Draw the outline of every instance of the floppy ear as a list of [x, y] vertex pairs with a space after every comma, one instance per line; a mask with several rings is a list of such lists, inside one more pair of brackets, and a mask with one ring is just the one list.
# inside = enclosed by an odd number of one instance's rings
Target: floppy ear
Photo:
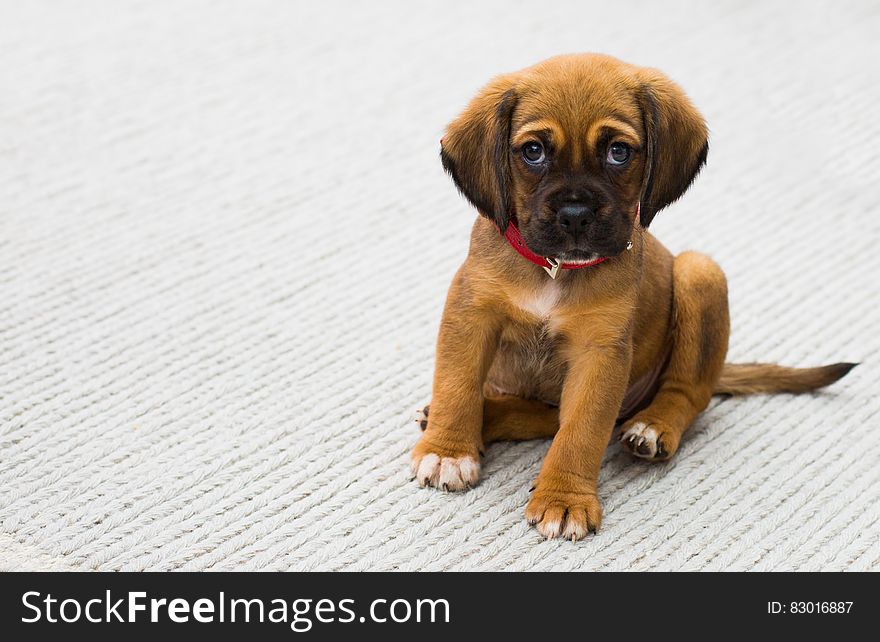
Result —
[[708, 150], [708, 131], [703, 118], [680, 87], [659, 71], [651, 69], [643, 69], [638, 72], [640, 82], [639, 97], [647, 140], [647, 157], [643, 182], [640, 219], [641, 225], [647, 228], [657, 212], [678, 199], [688, 188], [705, 163]]
[[503, 233], [509, 224], [511, 205], [510, 191], [511, 173], [508, 149], [509, 145], [511, 116], [517, 100], [513, 74], [495, 78], [473, 99], [463, 113], [450, 124], [442, 141], [441, 158], [444, 168], [451, 176], [460, 192], [485, 216], [494, 221]]

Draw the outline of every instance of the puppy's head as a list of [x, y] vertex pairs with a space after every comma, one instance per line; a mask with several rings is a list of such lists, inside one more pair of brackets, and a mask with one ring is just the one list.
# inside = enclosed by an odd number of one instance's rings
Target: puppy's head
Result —
[[[681, 196], [704, 164], [708, 148], [707, 130], [703, 119], [680, 88], [657, 70], [636, 67], [606, 56], [589, 54], [556, 57], [517, 73], [500, 76], [489, 83], [449, 127], [442, 143], [441, 160], [462, 193], [503, 231], [514, 216], [527, 245], [538, 254], [575, 262], [619, 254], [627, 247], [635, 224], [647, 227], [657, 212]], [[640, 202], [640, 221], [633, 220]]]

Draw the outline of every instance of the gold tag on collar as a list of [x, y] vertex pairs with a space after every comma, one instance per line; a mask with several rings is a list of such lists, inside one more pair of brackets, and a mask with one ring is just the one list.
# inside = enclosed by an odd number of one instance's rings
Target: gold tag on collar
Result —
[[562, 262], [550, 257], [545, 257], [545, 259], [550, 265], [550, 267], [542, 266], [552, 279], [556, 279], [558, 273], [561, 268]]

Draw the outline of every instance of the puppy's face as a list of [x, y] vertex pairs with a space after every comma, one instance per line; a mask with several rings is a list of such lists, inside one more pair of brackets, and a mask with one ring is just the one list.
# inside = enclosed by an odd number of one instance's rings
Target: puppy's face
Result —
[[598, 256], [612, 256], [623, 251], [632, 235], [636, 205], [639, 199], [645, 160], [644, 128], [638, 104], [628, 87], [613, 76], [614, 68], [597, 70], [595, 64], [570, 64], [561, 69], [554, 65], [538, 70], [519, 86], [519, 99], [511, 120], [511, 131], [506, 160], [511, 166], [511, 207], [526, 242], [534, 252], [568, 261], [589, 260]]
[[[603, 55], [577, 55], [554, 58], [518, 73], [496, 78], [474, 99], [462, 115], [451, 124], [443, 142], [442, 161], [464, 195], [503, 230], [514, 216], [526, 243], [536, 253], [571, 262], [616, 255], [626, 248], [636, 223], [647, 227], [656, 212], [683, 194], [705, 160], [708, 138], [703, 120], [680, 89], [659, 72], [634, 67]], [[641, 201], [641, 219], [635, 220], [637, 206]]]

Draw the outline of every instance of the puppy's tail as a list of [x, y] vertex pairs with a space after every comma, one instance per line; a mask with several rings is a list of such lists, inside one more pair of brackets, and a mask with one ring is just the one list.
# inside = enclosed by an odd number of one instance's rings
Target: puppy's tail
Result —
[[723, 395], [741, 395], [769, 393], [804, 393], [825, 387], [839, 380], [851, 371], [858, 363], [838, 363], [819, 367], [805, 368], [794, 368], [771, 364], [754, 363], [746, 364], [728, 364], [724, 365], [719, 381], [714, 390], [714, 394]]

